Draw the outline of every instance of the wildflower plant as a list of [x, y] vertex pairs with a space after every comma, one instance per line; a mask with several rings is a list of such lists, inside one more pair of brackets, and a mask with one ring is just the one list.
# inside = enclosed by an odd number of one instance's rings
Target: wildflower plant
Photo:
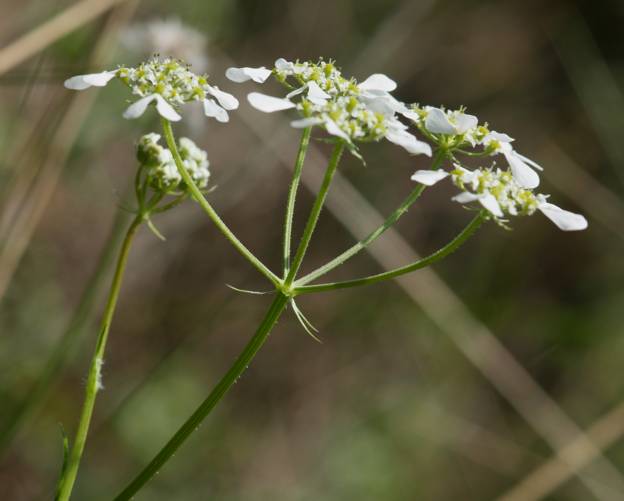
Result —
[[[181, 60], [155, 57], [135, 68], [122, 67], [101, 73], [76, 76], [66, 81], [66, 87], [78, 90], [105, 85], [114, 79], [121, 80], [139, 99], [124, 112], [125, 118], [137, 118], [153, 105], [161, 119], [162, 135], [153, 132], [143, 135], [137, 143], [138, 168], [135, 177], [136, 214], [121, 249], [87, 382], [86, 395], [78, 427], [59, 483], [57, 500], [67, 501], [70, 497], [87, 436], [97, 393], [102, 387], [102, 369], [106, 343], [133, 235], [144, 221], [157, 236], [162, 237], [152, 222], [155, 215], [173, 208], [188, 198], [194, 200], [231, 244], [272, 286], [273, 301], [253, 336], [234, 363], [207, 397], [154, 458], [115, 499], [129, 500], [155, 475], [219, 402], [253, 359], [282, 314], [289, 306], [306, 331], [312, 335], [315, 330], [295, 302], [297, 296], [371, 284], [401, 276], [439, 261], [455, 251], [486, 221], [490, 220], [509, 228], [509, 218], [540, 212], [565, 232], [587, 228], [586, 218], [550, 204], [547, 196], [534, 191], [539, 184], [538, 164], [515, 151], [510, 136], [493, 131], [463, 109], [451, 111], [436, 107], [404, 104], [391, 95], [398, 85], [384, 74], [373, 74], [360, 83], [344, 76], [334, 61], [301, 62], [278, 59], [271, 69], [264, 67], [229, 68], [225, 74], [230, 81], [263, 84], [271, 77], [287, 91], [279, 97], [253, 91], [246, 96], [249, 103], [262, 112], [290, 111], [295, 115], [289, 124], [302, 132], [286, 202], [281, 273], [274, 273], [241, 242], [221, 218], [208, 200], [210, 174], [207, 154], [188, 138], [176, 140], [171, 122], [180, 121], [182, 105], [194, 101], [202, 102], [206, 116], [225, 122], [229, 111], [238, 108], [238, 99], [208, 83], [208, 77], [195, 75]], [[432, 157], [430, 168], [417, 170], [411, 179], [416, 182], [408, 195], [379, 227], [372, 230], [369, 235], [322, 266], [302, 276], [300, 270], [345, 148], [361, 159], [359, 143], [377, 142], [383, 139], [400, 146], [410, 154]], [[318, 279], [343, 264], [373, 242], [404, 215], [426, 189], [447, 178], [460, 190], [453, 200], [476, 212], [463, 230], [445, 245], [427, 257], [386, 272], [338, 282], [316, 283]], [[319, 130], [333, 146], [322, 182], [295, 250], [291, 249], [294, 208], [305, 159], [313, 130]], [[464, 160], [475, 158], [492, 158], [490, 166], [470, 169]], [[494, 162], [504, 158], [505, 165], [499, 166]]]

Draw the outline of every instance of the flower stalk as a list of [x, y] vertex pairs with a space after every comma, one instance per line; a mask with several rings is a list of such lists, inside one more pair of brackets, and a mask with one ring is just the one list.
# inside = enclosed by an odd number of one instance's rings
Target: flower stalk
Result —
[[139, 213], [130, 224], [120, 250], [101, 325], [100, 332], [97, 339], [96, 348], [91, 361], [86, 386], [85, 397], [78, 425], [69, 456], [67, 465], [59, 482], [57, 492], [56, 501], [68, 501], [71, 495], [86, 442], [97, 394], [102, 388], [101, 371], [104, 360], [104, 356], [110, 328], [115, 311], [124, 274], [131, 246], [137, 230], [144, 219], [144, 215]]
[[241, 376], [265, 342], [287, 305], [289, 300], [288, 296], [278, 292], [261, 323], [253, 336], [234, 363], [207, 397], [179, 429], [148, 465], [134, 478], [122, 492], [115, 497], [113, 501], [126, 501], [131, 499], [160, 469], [173, 455], [184, 442], [198, 427], [225, 395], [232, 386]]

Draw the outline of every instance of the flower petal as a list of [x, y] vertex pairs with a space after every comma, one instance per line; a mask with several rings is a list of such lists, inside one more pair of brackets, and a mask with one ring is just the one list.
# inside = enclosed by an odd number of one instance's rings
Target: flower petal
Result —
[[305, 118], [293, 121], [289, 124], [294, 128], [305, 128], [321, 124], [324, 122], [320, 118], [312, 117], [308, 117], [310, 118]]
[[351, 141], [350, 137], [341, 129], [339, 127], [333, 120], [327, 119], [324, 123], [327, 132], [332, 135], [339, 137], [350, 143]]
[[456, 129], [458, 134], [463, 134], [469, 130], [474, 128], [478, 126], [478, 119], [476, 116], [462, 113], [459, 113], [456, 117]]
[[230, 94], [221, 90], [216, 86], [207, 86], [208, 92], [217, 99], [218, 103], [226, 110], [236, 110], [239, 106], [239, 102], [237, 98]]
[[538, 164], [534, 161], [516, 152], [515, 154], [522, 160], [534, 168], [543, 171], [543, 167]]
[[207, 117], [214, 117], [218, 122], [224, 123], [229, 121], [229, 117], [225, 109], [218, 105], [214, 100], [210, 99], [204, 99], [203, 104], [204, 112]]
[[241, 83], [250, 80], [259, 83], [263, 83], [268, 79], [272, 72], [272, 71], [264, 67], [243, 67], [239, 68], [235, 67], [231, 67], [227, 69], [225, 75], [230, 80], [237, 83]]
[[474, 193], [467, 192], [463, 192], [451, 198], [454, 201], [462, 204], [466, 204], [474, 201], [479, 199], [479, 195], [474, 194]]
[[539, 205], [538, 209], [560, 229], [564, 231], [577, 231], [586, 229], [588, 227], [588, 223], [585, 217], [581, 215], [567, 211], [553, 204], [546, 202]]
[[451, 175], [447, 172], [442, 170], [418, 170], [412, 175], [411, 180], [415, 181], [421, 184], [428, 186], [432, 186], [441, 180]]
[[158, 94], [151, 94], [140, 99], [129, 106], [123, 113], [123, 117], [127, 119], [135, 119], [141, 116], [145, 111], [150, 103], [157, 99]]
[[176, 111], [160, 94], [156, 94], [156, 108], [159, 114], [164, 118], [170, 121], [178, 121], [182, 118]]
[[283, 58], [278, 58], [275, 62], [274, 64], [275, 68], [279, 71], [289, 71], [293, 70], [294, 66], [294, 64], [293, 63], [288, 61]]
[[410, 153], [413, 154], [424, 154], [428, 156], [432, 156], [432, 151], [430, 145], [422, 141], [419, 141], [414, 135], [402, 130], [391, 130], [386, 133], [385, 138], [389, 141], [402, 147]]
[[427, 130], [433, 133], [440, 134], [445, 134], [452, 135], [456, 134], [456, 129], [450, 122], [445, 112], [438, 108], [431, 107], [426, 111], [428, 111], [425, 123]]
[[514, 178], [518, 183], [521, 186], [525, 188], [532, 189], [536, 188], [540, 183], [540, 179], [538, 174], [522, 160], [522, 158], [513, 150], [508, 151], [502, 151], [510, 167]]
[[99, 73], [74, 76], [64, 81], [64, 86], [67, 88], [73, 90], [83, 90], [92, 86], [103, 87], [116, 76], [117, 72], [115, 71], [107, 71]]
[[326, 102], [331, 96], [321, 89], [319, 85], [315, 81], [310, 81], [307, 85], [308, 89], [307, 98], [313, 103], [318, 105], [322, 105], [326, 103]]
[[261, 111], [268, 113], [294, 108], [296, 105], [288, 99], [278, 98], [255, 92], [248, 94], [247, 98], [250, 104], [255, 108]]
[[307, 85], [304, 85], [288, 93], [286, 96], [287, 99], [291, 99], [291, 98], [296, 96], [302, 93], [307, 89]]
[[365, 80], [358, 85], [358, 89], [365, 91], [373, 91], [377, 90], [378, 91], [391, 92], [395, 90], [397, 86], [396, 82], [391, 79], [383, 74], [372, 74]]
[[478, 199], [481, 205], [492, 214], [497, 217], [502, 218], [504, 215], [498, 202], [496, 198], [490, 193], [485, 193], [480, 195]]

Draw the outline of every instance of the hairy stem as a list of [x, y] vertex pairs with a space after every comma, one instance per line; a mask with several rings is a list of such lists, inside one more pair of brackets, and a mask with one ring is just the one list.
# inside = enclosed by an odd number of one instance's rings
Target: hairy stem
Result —
[[405, 266], [389, 271], [358, 279], [329, 283], [297, 287], [294, 290], [295, 294], [302, 294], [347, 288], [371, 284], [391, 279], [414, 271], [425, 267], [443, 259], [455, 251], [472, 236], [486, 218], [485, 212], [481, 211], [454, 239], [443, 247], [427, 257]]
[[272, 282], [276, 287], [281, 288], [281, 280], [272, 272], [233, 234], [201, 192], [184, 166], [182, 159], [177, 148], [172, 128], [170, 122], [162, 117], [161, 122], [167, 144], [172, 154], [178, 170], [193, 197], [221, 232], [239, 252], [246, 259], [262, 274]]
[[88, 433], [97, 394], [101, 387], [101, 370], [109, 331], [116, 306], [130, 248], [135, 234], [143, 219], [142, 215], [138, 215], [132, 222], [128, 229], [120, 251], [109, 294], [95, 350], [90, 366], [85, 393], [85, 399], [66, 468], [60, 480], [56, 497], [57, 501], [69, 501], [74, 485]]
[[311, 128], [306, 128], [303, 132], [293, 172], [293, 176], [289, 190], [286, 212], [284, 228], [283, 255], [283, 275], [284, 279], [288, 276], [290, 265], [291, 243], [292, 227], [296, 197], [301, 176], [305, 157], [309, 144], [311, 133]]
[[275, 298], [256, 332], [234, 363], [208, 396], [153, 459], [121, 493], [115, 497], [113, 501], [124, 501], [129, 500], [160, 470], [179, 448], [200, 425], [243, 373], [267, 339], [272, 329], [287, 305], [289, 298], [280, 292]]
[[300, 267], [306, 252], [323, 206], [332, 180], [335, 173], [345, 146], [343, 142], [339, 141], [334, 148], [325, 173], [322, 183], [307, 221], [304, 231], [288, 274], [284, 282], [284, 286], [288, 287], [292, 284], [297, 273]]

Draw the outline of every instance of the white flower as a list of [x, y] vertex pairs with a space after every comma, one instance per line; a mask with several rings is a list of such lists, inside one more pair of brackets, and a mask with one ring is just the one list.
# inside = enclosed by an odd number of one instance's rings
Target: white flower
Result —
[[205, 114], [225, 123], [230, 119], [226, 111], [238, 108], [239, 102], [234, 96], [208, 84], [206, 76], [198, 76], [179, 61], [169, 58], [162, 59], [153, 58], [135, 68], [120, 67], [116, 70], [93, 74], [75, 76], [65, 81], [64, 87], [75, 90], [82, 90], [92, 86], [104, 86], [114, 78], [118, 78], [130, 88], [133, 94], [141, 98], [127, 108], [123, 116], [129, 119], [137, 118], [142, 115], [150, 104], [154, 102], [159, 115], [171, 121], [178, 121], [182, 118], [175, 109], [188, 102], [196, 101], [203, 102]]
[[435, 134], [456, 135], [463, 135], [472, 131], [478, 126], [478, 119], [476, 116], [463, 113], [461, 110], [451, 111], [445, 111], [439, 108], [431, 107], [425, 107], [426, 117], [424, 123], [427, 130]]
[[540, 182], [539, 175], [532, 169], [544, 170], [538, 164], [518, 153], [514, 150], [511, 143], [515, 140], [506, 134], [492, 131], [481, 140], [481, 144], [494, 155], [500, 153], [505, 157], [514, 176], [514, 177], [521, 186], [531, 189], [536, 188]]
[[476, 201], [489, 212], [494, 220], [502, 224], [505, 216], [532, 215], [535, 211], [539, 211], [549, 219], [559, 228], [564, 231], [574, 231], [586, 229], [588, 225], [587, 220], [581, 215], [567, 211], [547, 201], [548, 196], [541, 194], [536, 194], [520, 185], [510, 171], [486, 169], [478, 169], [471, 171], [455, 163], [455, 169], [451, 173], [441, 170], [418, 170], [411, 179], [424, 185], [431, 186], [450, 176], [456, 186], [463, 191], [452, 198], [455, 202], [466, 204]]
[[233, 82], [240, 83], [250, 80], [259, 83], [264, 83], [269, 78], [272, 73], [272, 71], [264, 67], [256, 68], [247, 67], [239, 68], [230, 67], [226, 71], [226, 77]]
[[248, 101], [254, 108], [267, 113], [291, 109], [296, 109], [302, 117], [291, 122], [291, 126], [298, 128], [321, 126], [330, 134], [343, 140], [353, 146], [355, 142], [377, 141], [384, 137], [390, 141], [401, 146], [411, 153], [431, 155], [431, 148], [427, 143], [420, 141], [407, 131], [407, 127], [398, 120], [395, 114], [409, 112], [406, 106], [391, 96], [390, 92], [396, 88], [396, 83], [384, 74], [373, 74], [359, 84], [353, 79], [346, 79], [333, 63], [321, 60], [317, 63], [305, 62], [290, 62], [280, 58], [275, 63], [273, 70], [263, 68], [229, 68], [226, 73], [227, 77], [237, 83], [252, 79], [262, 84], [272, 74], [281, 82], [293, 89], [283, 98], [253, 92], [248, 95]]

